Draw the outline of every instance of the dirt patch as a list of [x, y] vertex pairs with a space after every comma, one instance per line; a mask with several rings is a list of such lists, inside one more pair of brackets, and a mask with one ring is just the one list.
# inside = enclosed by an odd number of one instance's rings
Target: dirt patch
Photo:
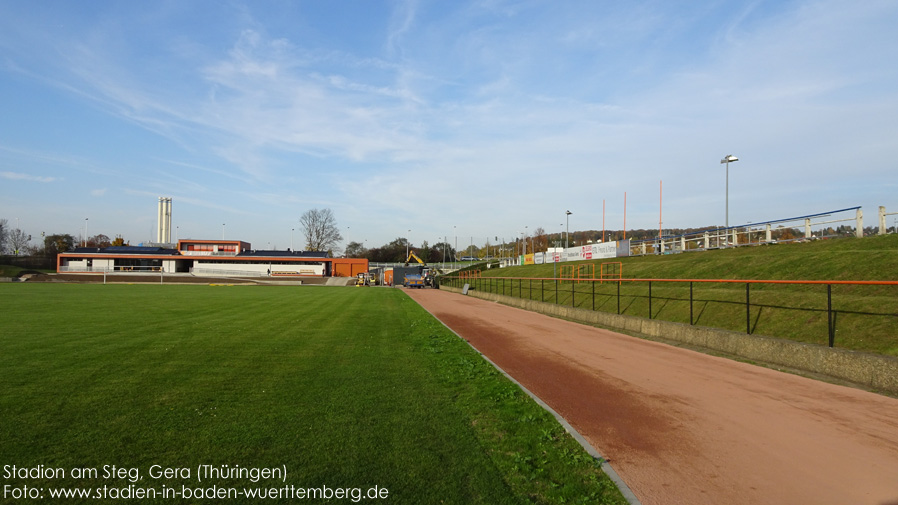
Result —
[[782, 504], [871, 504], [898, 503], [898, 400], [863, 391], [825, 383], [537, 314], [479, 299], [437, 290], [408, 291], [409, 295], [557, 411], [607, 458], [643, 504], [710, 504], [733, 503]]

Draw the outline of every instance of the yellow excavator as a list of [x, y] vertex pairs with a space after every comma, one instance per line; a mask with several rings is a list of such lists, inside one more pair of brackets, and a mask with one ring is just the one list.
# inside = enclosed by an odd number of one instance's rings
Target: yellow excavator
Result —
[[417, 256], [414, 251], [410, 251], [408, 258], [407, 258], [404, 266], [408, 267], [410, 264], [412, 260], [414, 260], [418, 263], [423, 265], [427, 264]]
[[432, 270], [426, 266], [426, 263], [417, 256], [414, 251], [410, 251], [404, 266], [408, 267], [413, 260], [422, 266], [420, 274], [406, 274], [406, 287], [434, 287], [434, 276]]

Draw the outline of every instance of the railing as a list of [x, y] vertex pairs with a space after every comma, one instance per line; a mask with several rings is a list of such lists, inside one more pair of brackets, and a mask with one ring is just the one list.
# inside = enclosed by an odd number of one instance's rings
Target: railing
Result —
[[[827, 345], [833, 348], [835, 343], [837, 315], [885, 316], [887, 323], [898, 328], [898, 312], [872, 312], [868, 309], [848, 307], [833, 309], [833, 286], [898, 286], [898, 281], [778, 280], [690, 279], [590, 279], [548, 278], [489, 277], [467, 278], [447, 275], [440, 283], [459, 288], [465, 283], [475, 290], [509, 296], [608, 312], [656, 319], [669, 304], [688, 304], [688, 323], [695, 326], [703, 314], [696, 318], [695, 307], [697, 301], [702, 303], [702, 314], [710, 303], [720, 303], [732, 306], [744, 305], [745, 333], [752, 334], [764, 309], [779, 309], [826, 314]], [[773, 286], [782, 285], [803, 286], [794, 298], [794, 306], [788, 306], [752, 301], [752, 285], [757, 286]], [[707, 286], [712, 284], [744, 286], [744, 299], [734, 299], [734, 289], [717, 295], [717, 299], [695, 299], [695, 285]], [[735, 310], [724, 310], [727, 321], [716, 321], [710, 326], [733, 328], [732, 318], [739, 317]], [[670, 291], [670, 286], [684, 286], [688, 284], [688, 297], [683, 293]], [[813, 291], [817, 286], [826, 288], [826, 302], [822, 305], [821, 294]], [[668, 291], [660, 296], [652, 290], [661, 283]], [[621, 286], [627, 286], [627, 293], [622, 294]], [[653, 306], [653, 302], [662, 302], [662, 307]], [[769, 290], [758, 289], [765, 295], [769, 295]], [[640, 304], [637, 300], [647, 302], [647, 308]], [[597, 296], [600, 303], [599, 310], [596, 306]], [[622, 310], [622, 300], [628, 303]], [[647, 289], [635, 287], [644, 284]]]
[[201, 268], [191, 268], [189, 273], [198, 276], [246, 277], [267, 277], [268, 275], [266, 272], [250, 270], [235, 270], [223, 269]]
[[[859, 238], [864, 236], [862, 207], [853, 207], [821, 213], [749, 224], [703, 230], [680, 235], [669, 235], [643, 240], [633, 240], [630, 244], [630, 256], [675, 253], [781, 242], [800, 241], [815, 239], [811, 229], [838, 223], [855, 223], [854, 234]], [[773, 233], [783, 229], [796, 230], [802, 228], [801, 236], [788, 239], [773, 239]], [[879, 216], [881, 234], [885, 231], [885, 216], [892, 215], [885, 213], [885, 207], [880, 207]], [[829, 219], [835, 214], [849, 214], [854, 216]]]

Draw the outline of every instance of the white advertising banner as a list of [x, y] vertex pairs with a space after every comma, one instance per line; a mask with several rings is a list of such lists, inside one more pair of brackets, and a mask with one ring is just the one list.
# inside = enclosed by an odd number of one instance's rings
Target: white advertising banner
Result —
[[592, 258], [598, 258], [602, 259], [611, 258], [615, 258], [617, 255], [617, 246], [616, 242], [605, 242], [601, 243], [591, 245], [592, 251]]
[[538, 264], [537, 265], [545, 263], [546, 253], [539, 252], [534, 254], [534, 264]]
[[564, 249], [559, 261], [571, 261], [614, 258], [618, 256], [618, 245], [616, 241], [592, 244]]

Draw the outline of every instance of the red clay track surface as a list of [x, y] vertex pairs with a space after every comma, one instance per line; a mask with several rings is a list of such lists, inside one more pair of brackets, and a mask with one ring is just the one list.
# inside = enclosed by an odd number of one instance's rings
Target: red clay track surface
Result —
[[871, 393], [826, 383], [574, 323], [483, 300], [438, 290], [409, 290], [407, 294], [553, 408], [602, 453], [643, 504], [765, 504], [881, 504], [898, 505], [898, 400]]

